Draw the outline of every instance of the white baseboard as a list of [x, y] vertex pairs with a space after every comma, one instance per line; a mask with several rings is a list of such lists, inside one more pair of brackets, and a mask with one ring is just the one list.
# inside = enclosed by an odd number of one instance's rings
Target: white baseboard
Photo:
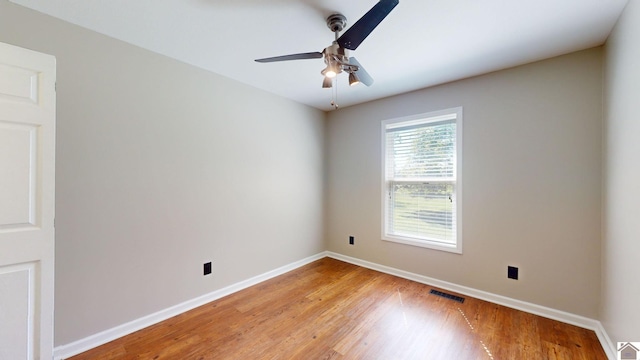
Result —
[[285, 273], [327, 256], [326, 252], [317, 254], [248, 279], [215, 291], [146, 316], [104, 331], [65, 345], [59, 346], [54, 349], [54, 360], [61, 360], [81, 353], [114, 340], [165, 320], [208, 303], [244, 289]]
[[607, 356], [611, 360], [618, 360], [617, 353], [617, 348], [608, 335], [601, 322], [598, 321], [598, 327], [594, 330]]
[[327, 256], [339, 260], [381, 272], [418, 282], [483, 300], [508, 307], [566, 323], [594, 331], [603, 348], [609, 359], [616, 359], [616, 350], [601, 323], [597, 320], [546, 307], [507, 297], [448, 282], [367, 261], [332, 252], [327, 252]]
[[356, 265], [454, 292], [559, 321], [592, 330], [594, 331], [609, 359], [616, 360], [616, 349], [601, 323], [596, 320], [550, 308], [467, 287], [363, 260], [332, 252], [326, 251], [240, 282], [135, 320], [65, 345], [59, 346], [54, 349], [54, 360], [61, 360], [81, 353], [185, 312], [285, 273], [325, 257], [329, 257]]

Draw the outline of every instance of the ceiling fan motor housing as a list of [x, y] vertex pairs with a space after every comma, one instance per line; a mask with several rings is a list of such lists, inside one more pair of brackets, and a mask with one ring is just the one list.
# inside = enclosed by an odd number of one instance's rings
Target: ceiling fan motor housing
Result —
[[334, 42], [333, 44], [324, 49], [325, 58], [330, 57], [334, 58], [336, 57], [342, 60], [348, 61], [348, 50], [344, 48], [339, 46], [340, 45]]
[[344, 70], [349, 72], [358, 70], [357, 66], [349, 64], [348, 50], [340, 46], [335, 42], [328, 47], [324, 49], [324, 62], [338, 73], [342, 72]]

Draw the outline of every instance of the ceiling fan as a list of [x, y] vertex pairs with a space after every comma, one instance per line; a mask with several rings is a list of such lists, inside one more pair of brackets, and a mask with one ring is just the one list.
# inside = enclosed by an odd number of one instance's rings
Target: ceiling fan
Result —
[[400, 0], [381, 0], [373, 7], [352, 26], [341, 35], [339, 35], [346, 25], [346, 17], [338, 13], [330, 15], [326, 20], [327, 26], [335, 35], [335, 41], [321, 52], [313, 52], [293, 54], [259, 59], [254, 61], [264, 63], [294, 60], [324, 58], [326, 68], [320, 72], [324, 77], [322, 88], [331, 88], [335, 76], [343, 71], [349, 74], [349, 84], [353, 86], [359, 83], [369, 86], [373, 83], [373, 79], [354, 57], [349, 57], [348, 50], [355, 50], [393, 9], [397, 6]]

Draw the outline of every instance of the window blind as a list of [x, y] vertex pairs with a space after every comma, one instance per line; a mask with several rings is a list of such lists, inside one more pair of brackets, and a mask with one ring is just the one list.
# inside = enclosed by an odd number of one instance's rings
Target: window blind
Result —
[[453, 244], [456, 240], [456, 205], [455, 192], [456, 170], [456, 124], [455, 115], [442, 120], [390, 124], [385, 130], [386, 145], [385, 164], [385, 180], [388, 199], [386, 203], [386, 231], [389, 235]]

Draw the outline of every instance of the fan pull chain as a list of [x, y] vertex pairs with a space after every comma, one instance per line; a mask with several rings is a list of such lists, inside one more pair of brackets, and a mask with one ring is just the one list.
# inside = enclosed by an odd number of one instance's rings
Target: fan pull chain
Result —
[[330, 104], [335, 108], [333, 109], [338, 109], [337, 99], [338, 95], [337, 85], [337, 77], [334, 77], [332, 80], [333, 84], [332, 85], [332, 100]]

